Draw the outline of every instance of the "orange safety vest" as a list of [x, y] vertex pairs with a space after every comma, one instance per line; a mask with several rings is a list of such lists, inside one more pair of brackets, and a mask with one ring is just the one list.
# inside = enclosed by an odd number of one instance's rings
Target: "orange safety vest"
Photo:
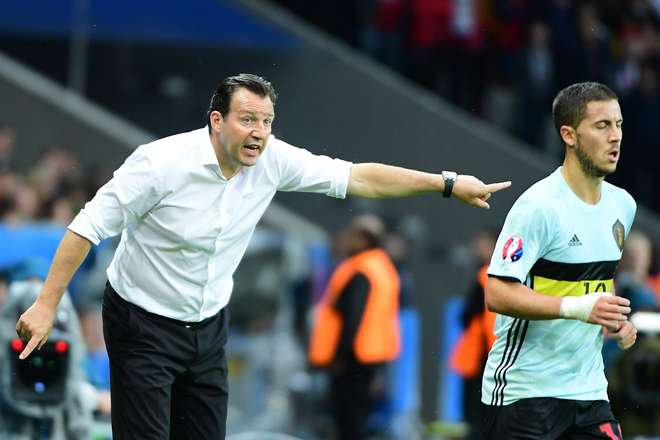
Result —
[[334, 306], [347, 285], [356, 274], [360, 273], [368, 279], [370, 287], [364, 312], [353, 343], [354, 352], [357, 360], [363, 363], [376, 363], [390, 361], [396, 358], [400, 351], [400, 334], [398, 316], [400, 288], [400, 282], [397, 270], [388, 255], [382, 249], [371, 249], [352, 256], [340, 264], [333, 274], [321, 299], [315, 308], [315, 317], [308, 354], [311, 364], [320, 367], [329, 365], [334, 358], [342, 330], [342, 318]]
[[[493, 344], [495, 340], [494, 329], [496, 314], [485, 307], [483, 313], [479, 316], [475, 316], [461, 335], [450, 357], [449, 361], [451, 368], [465, 378], [469, 378], [474, 377], [478, 374], [485, 363], [485, 358]], [[487, 275], [488, 264], [486, 264], [480, 270], [477, 276], [478, 281], [484, 291], [485, 289], [488, 276]]]

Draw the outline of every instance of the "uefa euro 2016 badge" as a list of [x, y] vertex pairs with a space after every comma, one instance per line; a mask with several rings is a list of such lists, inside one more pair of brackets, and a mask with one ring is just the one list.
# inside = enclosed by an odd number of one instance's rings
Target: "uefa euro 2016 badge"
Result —
[[625, 232], [623, 224], [618, 220], [613, 224], [612, 229], [613, 236], [616, 244], [621, 252], [623, 249], [625, 238]]
[[521, 237], [513, 235], [506, 242], [503, 249], [502, 254], [502, 258], [507, 262], [516, 262], [522, 257], [523, 253], [523, 241]]

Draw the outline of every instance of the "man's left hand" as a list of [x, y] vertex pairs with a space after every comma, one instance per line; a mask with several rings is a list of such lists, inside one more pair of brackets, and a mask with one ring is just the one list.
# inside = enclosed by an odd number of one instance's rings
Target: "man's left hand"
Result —
[[452, 191], [452, 195], [465, 203], [477, 208], [489, 209], [490, 207], [487, 201], [493, 193], [512, 186], [510, 181], [486, 184], [474, 176], [468, 175], [458, 175]]
[[620, 349], [627, 350], [635, 344], [637, 335], [637, 330], [634, 326], [630, 321], [623, 321], [621, 325], [617, 331], [610, 331], [609, 335], [616, 340], [618, 345]]

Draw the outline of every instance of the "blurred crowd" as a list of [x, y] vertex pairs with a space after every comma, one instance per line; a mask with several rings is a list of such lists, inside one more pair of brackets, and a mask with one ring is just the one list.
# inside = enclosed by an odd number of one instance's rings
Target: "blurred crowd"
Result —
[[11, 225], [18, 225], [37, 222], [47, 222], [65, 226], [69, 224], [83, 204], [93, 196], [98, 188], [109, 179], [111, 171], [94, 168], [83, 170], [74, 149], [59, 145], [47, 146], [29, 169], [18, 171], [13, 159], [13, 155], [17, 135], [13, 127], [0, 121], [0, 222]]
[[[84, 204], [110, 176], [99, 169], [91, 169], [83, 172], [78, 158], [73, 149], [63, 146], [46, 147], [29, 169], [19, 171], [12, 158], [18, 135], [11, 125], [0, 122], [0, 250], [0, 320], [4, 329], [1, 337], [3, 345], [16, 335], [10, 322], [17, 320], [13, 308], [19, 309], [29, 306], [28, 299], [35, 297], [48, 272], [51, 257], [66, 227]], [[73, 280], [68, 298], [62, 308], [74, 313], [64, 320], [61, 328], [72, 348], [74, 368], [68, 380], [74, 380], [77, 384], [64, 407], [80, 408], [79, 401], [86, 401], [85, 413], [68, 413], [64, 419], [91, 420], [95, 416], [102, 420], [109, 418], [110, 408], [108, 362], [102, 334], [100, 301], [104, 279], [102, 274], [106, 247], [102, 246], [93, 252], [83, 265], [83, 272]], [[32, 429], [27, 421], [38, 419], [20, 413], [30, 413], [6, 392], [7, 385], [4, 381], [0, 387], [4, 393], [0, 400], [0, 420], [24, 421], [23, 425], [15, 423], [12, 428], [15, 432]], [[60, 431], [68, 438], [89, 438], [89, 426], [81, 427], [62, 426]], [[0, 371], [4, 379], [11, 364], [7, 359]], [[10, 435], [1, 429], [1, 435]], [[5, 430], [9, 425], [0, 423]]]
[[389, 0], [351, 0], [308, 2], [301, 0], [277, 0], [281, 4], [428, 89], [437, 93], [469, 112], [497, 124], [536, 148], [560, 158], [564, 153], [552, 126], [550, 114], [552, 100], [557, 91], [572, 83], [589, 80], [606, 83], [620, 95], [624, 118], [624, 153], [620, 168], [611, 181], [624, 184], [640, 203], [660, 212], [660, 175], [654, 171], [660, 161], [660, 125], [656, 122], [660, 109], [660, 1], [656, 0]]

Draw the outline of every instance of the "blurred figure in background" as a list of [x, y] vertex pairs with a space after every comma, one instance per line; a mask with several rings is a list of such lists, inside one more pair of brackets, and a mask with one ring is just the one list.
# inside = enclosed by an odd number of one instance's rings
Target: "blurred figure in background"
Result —
[[657, 76], [660, 69], [660, 60], [647, 59], [640, 64], [640, 74], [639, 83], [633, 88], [628, 96], [622, 103], [626, 115], [630, 114], [629, 121], [627, 128], [631, 135], [626, 142], [627, 148], [626, 153], [632, 160], [631, 165], [625, 167], [619, 181], [631, 182], [636, 191], [636, 197], [641, 203], [656, 207], [660, 198], [657, 191], [660, 186], [660, 175], [657, 171], [660, 160], [660, 126], [657, 122], [660, 111], [660, 81]]
[[12, 155], [15, 141], [15, 135], [13, 127], [7, 123], [0, 121], [0, 174], [12, 171], [13, 167]]
[[652, 243], [646, 234], [640, 231], [633, 231], [626, 241], [620, 267], [617, 275], [616, 284], [616, 288], [617, 294], [630, 300], [631, 313], [635, 313], [641, 309], [655, 309], [658, 305], [654, 292], [649, 282], [652, 258]]
[[362, 27], [360, 34], [360, 45], [364, 51], [391, 68], [398, 71], [402, 69], [403, 52], [406, 8], [406, 0], [361, 0], [356, 3], [358, 14], [361, 19]]
[[365, 440], [369, 434], [368, 426], [369, 416], [384, 388], [384, 366], [400, 354], [400, 334], [398, 318], [400, 289], [399, 277], [393, 262], [382, 248], [385, 231], [382, 221], [374, 215], [363, 215], [355, 218], [347, 229], [340, 237], [340, 246], [347, 256], [333, 273], [326, 290], [315, 311], [315, 318], [309, 348], [309, 358], [312, 365], [328, 369], [333, 415], [338, 433], [337, 438], [343, 440]]
[[653, 247], [651, 267], [648, 282], [648, 284], [655, 294], [657, 303], [660, 304], [660, 243], [656, 242]]
[[519, 87], [518, 114], [518, 120], [517, 134], [532, 146], [543, 150], [545, 142], [543, 137], [545, 125], [551, 121], [550, 109], [547, 104], [555, 90], [554, 78], [555, 66], [555, 61], [550, 45], [550, 35], [548, 25], [541, 21], [536, 21], [530, 24], [528, 42], [526, 47], [519, 58], [517, 71]]
[[480, 421], [481, 411], [481, 382], [488, 353], [495, 340], [494, 329], [496, 314], [488, 310], [485, 306], [484, 290], [486, 285], [488, 264], [494, 248], [497, 237], [496, 233], [491, 230], [485, 229], [478, 232], [472, 241], [472, 252], [475, 258], [478, 269], [467, 296], [461, 319], [462, 326], [464, 330], [454, 348], [449, 361], [451, 368], [463, 378], [463, 407], [464, 419], [470, 427], [468, 439], [480, 439], [480, 434], [477, 428]]

